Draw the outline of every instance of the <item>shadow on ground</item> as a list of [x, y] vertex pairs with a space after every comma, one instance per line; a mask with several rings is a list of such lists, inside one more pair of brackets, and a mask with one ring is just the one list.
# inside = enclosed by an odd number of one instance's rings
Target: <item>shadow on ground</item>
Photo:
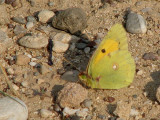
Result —
[[159, 71], [153, 72], [150, 74], [153, 80], [153, 81], [147, 83], [145, 87], [145, 91], [149, 94], [147, 95], [148, 99], [149, 99], [153, 101], [156, 101], [156, 93], [157, 89], [160, 85], [160, 69]]

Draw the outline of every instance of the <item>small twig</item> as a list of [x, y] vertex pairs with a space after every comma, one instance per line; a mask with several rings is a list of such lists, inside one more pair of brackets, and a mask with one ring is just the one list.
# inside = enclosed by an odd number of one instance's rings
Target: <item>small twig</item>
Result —
[[17, 91], [14, 90], [12, 86], [12, 83], [10, 82], [5, 70], [4, 69], [1, 63], [0, 62], [0, 67], [2, 71], [3, 75], [4, 73], [5, 79], [5, 80], [7, 84], [11, 90], [14, 94], [15, 95], [19, 98], [20, 98], [20, 97]]

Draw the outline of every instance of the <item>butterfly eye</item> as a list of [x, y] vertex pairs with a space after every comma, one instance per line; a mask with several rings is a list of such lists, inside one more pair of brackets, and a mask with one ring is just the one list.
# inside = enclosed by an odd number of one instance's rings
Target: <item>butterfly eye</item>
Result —
[[104, 49], [102, 49], [101, 52], [104, 53], [107, 51]]

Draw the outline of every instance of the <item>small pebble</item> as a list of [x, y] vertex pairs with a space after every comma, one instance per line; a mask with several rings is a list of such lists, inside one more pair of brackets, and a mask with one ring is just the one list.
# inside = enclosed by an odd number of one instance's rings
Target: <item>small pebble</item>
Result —
[[34, 72], [33, 74], [34, 76], [38, 76], [39, 74], [39, 72]]
[[158, 57], [153, 54], [155, 53], [151, 52], [148, 52], [150, 53], [145, 53], [142, 58], [145, 60], [153, 60], [154, 61], [158, 59]]
[[17, 35], [21, 34], [25, 34], [27, 31], [25, 28], [20, 25], [16, 25], [14, 29], [14, 33]]
[[105, 120], [106, 118], [106, 116], [104, 115], [99, 114], [98, 117], [100, 119]]
[[83, 101], [83, 105], [88, 108], [92, 108], [91, 107], [93, 103], [90, 99], [87, 99]]
[[76, 46], [76, 44], [75, 43], [71, 43], [71, 44], [69, 48], [70, 52], [71, 51], [75, 50]]
[[67, 52], [66, 51], [68, 50], [69, 46], [69, 42], [73, 40], [78, 39], [76, 38], [71, 35], [64, 32], [61, 32], [56, 34], [51, 34], [52, 40], [54, 45], [53, 50], [54, 51], [57, 53]]
[[54, 114], [52, 112], [46, 109], [41, 109], [40, 112], [41, 117], [46, 118], [52, 116]]
[[139, 114], [138, 110], [134, 109], [131, 109], [130, 114], [130, 116], [138, 116]]
[[57, 112], [61, 111], [61, 109], [59, 105], [57, 104], [54, 105], [54, 110]]
[[49, 1], [48, 6], [53, 6], [54, 4], [54, 2], [50, 2]]
[[67, 107], [66, 106], [63, 110], [63, 116], [72, 115], [73, 115], [78, 111], [80, 110], [78, 109], [74, 109]]
[[20, 84], [24, 87], [27, 88], [28, 86], [28, 81], [24, 81]]
[[63, 69], [57, 69], [57, 73], [61, 75], [65, 73], [65, 70]]
[[56, 14], [52, 11], [48, 10], [43, 10], [39, 12], [38, 17], [39, 21], [43, 23], [46, 23], [51, 21], [51, 18]]
[[127, 31], [134, 34], [141, 33], [146, 33], [147, 30], [145, 18], [144, 20], [143, 16], [140, 15], [132, 12], [128, 14], [127, 18], [126, 27]]
[[59, 41], [54, 41], [54, 44], [53, 51], [57, 53], [61, 53], [66, 52], [69, 47], [69, 44], [63, 43]]
[[78, 49], [84, 49], [87, 45], [88, 44], [82, 43], [77, 43], [76, 46]]
[[37, 63], [35, 62], [29, 62], [29, 65], [33, 67], [36, 66]]
[[35, 18], [36, 17], [30, 16], [28, 16], [27, 19], [28, 22], [31, 22], [36, 23], [37, 22]]
[[12, 68], [8, 68], [7, 71], [7, 72], [9, 75], [13, 75], [14, 74], [14, 70]]
[[85, 118], [86, 117], [88, 113], [88, 109], [87, 108], [83, 108], [85, 109], [82, 109], [76, 112], [76, 114], [77, 116]]
[[5, 1], [6, 0], [0, 0], [0, 4], [3, 4]]
[[34, 25], [33, 22], [27, 22], [26, 27], [27, 29], [31, 29]]
[[24, 55], [17, 55], [16, 60], [16, 64], [19, 65], [27, 65], [29, 63], [30, 59], [28, 56]]
[[17, 91], [19, 90], [19, 87], [17, 85], [13, 84], [12, 85], [13, 89]]
[[90, 51], [90, 47], [86, 47], [84, 50], [84, 51], [87, 55]]
[[41, 84], [41, 83], [45, 82], [45, 80], [40, 78], [37, 79], [37, 84]]
[[32, 48], [36, 49], [40, 48], [45, 47], [48, 45], [48, 38], [44, 35], [36, 34], [38, 35], [29, 36], [25, 36], [21, 38], [18, 42], [20, 45], [28, 48]]
[[26, 24], [26, 20], [24, 18], [20, 17], [13, 17], [12, 19], [13, 21], [18, 23], [21, 24]]
[[143, 75], [144, 71], [143, 73], [143, 70], [139, 70], [137, 73], [137, 75], [141, 75], [139, 76]]
[[133, 98], [137, 98], [139, 96], [136, 95], [132, 95]]
[[79, 72], [76, 70], [72, 71], [66, 71], [61, 77], [62, 80], [71, 81], [69, 82], [74, 82], [78, 81], [78, 76]]

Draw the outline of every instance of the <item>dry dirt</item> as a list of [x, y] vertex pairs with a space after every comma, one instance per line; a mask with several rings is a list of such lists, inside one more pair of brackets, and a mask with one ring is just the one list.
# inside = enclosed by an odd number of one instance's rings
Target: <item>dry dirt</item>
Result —
[[[130, 8], [131, 10], [143, 15], [147, 22], [147, 29], [151, 30], [152, 34], [133, 34], [127, 33], [129, 44], [129, 49], [136, 62], [136, 67], [137, 71], [142, 69], [143, 73], [141, 76], [136, 74], [133, 82], [130, 87], [125, 88], [117, 90], [102, 90], [88, 89], [89, 93], [89, 97], [93, 102], [93, 108], [96, 108], [94, 113], [99, 114], [105, 114], [108, 120], [108, 116], [112, 116], [107, 111], [107, 107], [111, 106], [115, 104], [119, 101], [127, 101], [132, 102], [132, 108], [138, 109], [139, 113], [138, 118], [144, 118], [145, 120], [156, 119], [160, 118], [160, 107], [159, 103], [157, 103], [155, 95], [157, 87], [160, 85], [160, 73], [159, 68], [160, 63], [158, 60], [154, 61], [148, 60], [146, 61], [141, 58], [146, 53], [151, 52], [156, 53], [159, 48], [160, 50], [160, 2], [154, 0], [150, 1], [149, 0], [141, 1], [141, 5], [134, 5], [138, 0], [128, 0], [124, 2], [114, 2], [111, 4], [102, 5], [103, 0], [95, 0], [53, 0], [54, 4], [51, 8], [48, 5], [49, 0], [34, 0], [36, 5], [32, 7], [28, 1], [24, 0], [20, 0], [17, 8], [13, 8], [11, 5], [7, 5], [7, 11], [11, 17], [16, 16], [21, 16], [26, 17], [30, 15], [32, 16], [37, 12], [43, 9], [55, 10], [62, 10], [68, 8], [75, 7], [79, 7], [83, 9], [86, 13], [88, 18], [88, 27], [84, 30], [83, 34], [89, 38], [90, 41], [95, 40], [95, 36], [99, 33], [103, 33], [102, 38], [112, 26], [116, 23], [125, 23], [126, 17], [126, 10]], [[20, 82], [26, 80], [29, 82], [30, 89], [24, 88], [25, 92], [19, 90], [22, 99], [28, 107], [29, 111], [29, 120], [61, 120], [60, 114], [56, 113], [55, 117], [45, 119], [40, 117], [37, 113], [38, 110], [44, 108], [48, 109], [48, 108], [52, 109], [53, 104], [54, 106], [54, 101], [53, 97], [66, 81], [60, 79], [60, 75], [57, 74], [57, 69], [63, 69], [66, 71], [75, 69], [74, 67], [64, 61], [63, 58], [64, 58], [71, 62], [83, 71], [88, 63], [89, 58], [91, 54], [86, 56], [83, 50], [67, 51], [66, 53], [62, 54], [53, 53], [54, 57], [54, 65], [50, 67], [53, 72], [43, 75], [34, 76], [33, 73], [36, 72], [36, 69], [28, 65], [24, 66], [19, 66], [15, 64], [9, 65], [6, 58], [9, 56], [13, 56], [18, 53], [19, 54], [23, 54], [26, 52], [30, 54], [34, 57], [39, 56], [43, 56], [40, 62], [47, 63], [48, 59], [48, 53], [46, 48], [42, 49], [30, 49], [19, 46], [16, 42], [21, 36], [14, 36], [10, 30], [5, 26], [1, 27], [6, 30], [7, 34], [15, 41], [14, 45], [1, 55], [0, 61], [6, 69], [10, 67], [15, 70], [15, 74], [14, 78]], [[4, 79], [1, 73], [0, 85], [0, 89], [3, 90], [8, 87], [7, 86]], [[37, 93], [42, 87], [47, 88], [46, 96], [41, 96]], [[45, 79], [45, 83], [39, 85], [35, 82], [39, 78]], [[103, 100], [109, 96], [115, 98], [114, 102], [111, 103], [110, 102]], [[152, 10], [148, 12], [144, 13], [141, 10], [149, 6]], [[34, 32], [36, 27], [42, 23], [38, 23], [31, 31]], [[10, 90], [7, 90], [7, 94], [11, 94]], [[27, 78], [22, 77], [25, 74], [27, 74]], [[94, 116], [93, 119], [96, 120], [100, 120]], [[137, 95], [137, 98], [134, 98], [133, 95]], [[130, 118], [130, 120], [133, 120], [137, 118]], [[16, 24], [12, 20], [11, 23]], [[9, 78], [12, 78], [14, 76], [9, 76]], [[49, 87], [47, 83], [51, 84]], [[34, 95], [32, 94], [34, 90]]]

